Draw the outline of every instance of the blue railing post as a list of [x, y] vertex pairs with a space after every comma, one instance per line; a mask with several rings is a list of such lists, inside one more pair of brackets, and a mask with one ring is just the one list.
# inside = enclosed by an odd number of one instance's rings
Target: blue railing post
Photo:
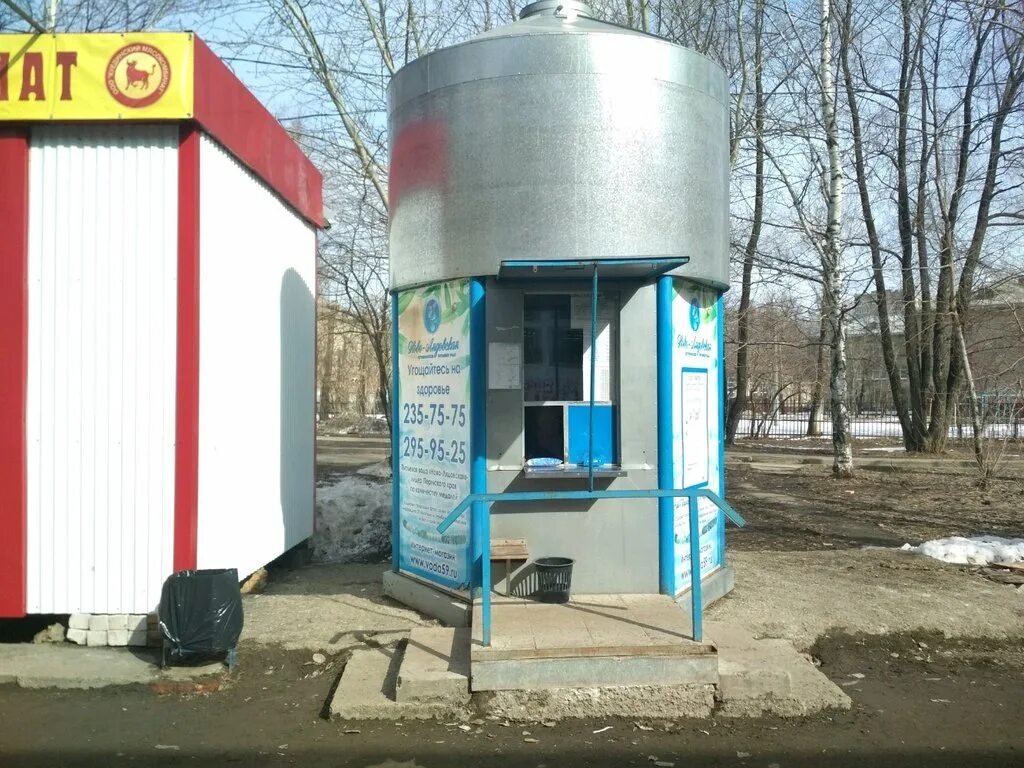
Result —
[[[489, 553], [482, 560], [483, 585], [482, 594], [482, 641], [484, 647], [489, 647], [491, 643], [491, 563]], [[483, 526], [482, 537], [489, 547], [490, 537], [490, 503], [478, 502], [486, 510], [480, 518]]]
[[689, 498], [689, 531], [691, 566], [690, 572], [691, 578], [691, 607], [693, 631], [693, 639], [699, 643], [702, 639], [702, 592], [700, 559], [699, 497], [692, 494]]
[[400, 448], [399, 421], [400, 406], [399, 365], [398, 291], [392, 291], [391, 296], [391, 449], [392, 479], [392, 507], [391, 536], [392, 546], [391, 565], [392, 571], [398, 573], [400, 566], [400, 469], [399, 464]]
[[[702, 608], [699, 533], [699, 498], [707, 498], [731, 521], [739, 527], [745, 526], [745, 520], [723, 499], [708, 488], [686, 490], [676, 489], [644, 489], [589, 491], [542, 491], [522, 492], [518, 491], [472, 494], [463, 499], [436, 528], [442, 535], [468, 509], [483, 505], [487, 512], [478, 518], [477, 530], [483, 541], [490, 543], [490, 504], [497, 501], [512, 502], [547, 502], [559, 500], [638, 499], [664, 499], [687, 498], [689, 502], [689, 515], [690, 537], [692, 614], [695, 640], [700, 641], [702, 637]], [[484, 589], [482, 595], [482, 611], [484, 644], [490, 645], [491, 589]], [[488, 556], [481, 561], [481, 582], [490, 584], [490, 560]]]
[[[657, 283], [656, 310], [657, 450], [659, 489], [665, 490], [674, 488], [673, 398], [672, 383], [672, 366], [673, 340], [671, 316], [672, 304], [673, 278], [667, 275], [659, 278]], [[674, 597], [676, 591], [674, 530], [675, 498], [663, 497], [658, 500], [659, 583], [661, 593]]]
[[593, 453], [594, 435], [594, 415], [596, 372], [596, 364], [597, 350], [596, 346], [598, 299], [598, 264], [594, 261], [592, 278], [591, 315], [590, 342], [589, 405], [588, 414], [589, 420], [588, 443], [588, 490], [594, 491], [594, 457]]
[[[481, 494], [487, 492], [486, 451], [486, 386], [487, 364], [485, 290], [483, 279], [473, 277], [470, 281], [470, 410], [470, 494]], [[485, 601], [489, 600], [489, 558], [490, 540], [488, 532], [489, 526], [486, 518], [489, 514], [489, 505], [483, 502], [475, 502], [472, 507], [470, 522], [471, 560], [471, 595], [476, 588], [482, 590]]]

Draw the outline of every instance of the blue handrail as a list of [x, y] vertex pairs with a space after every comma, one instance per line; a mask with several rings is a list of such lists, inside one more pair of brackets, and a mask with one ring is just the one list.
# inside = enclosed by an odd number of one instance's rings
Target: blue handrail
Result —
[[691, 554], [691, 607], [694, 641], [702, 641], [702, 608], [700, 582], [698, 498], [708, 498], [723, 512], [726, 518], [739, 527], [745, 526], [746, 521], [731, 505], [709, 488], [691, 489], [665, 489], [541, 491], [477, 493], [466, 496], [436, 528], [442, 535], [474, 503], [483, 503], [487, 512], [478, 518], [483, 529], [479, 537], [471, 535], [470, 540], [487, 546], [485, 552], [473, 552], [473, 560], [480, 559], [482, 568], [481, 592], [482, 596], [483, 646], [490, 646], [491, 605], [490, 542], [490, 505], [495, 502], [527, 502], [569, 500], [688, 498]]

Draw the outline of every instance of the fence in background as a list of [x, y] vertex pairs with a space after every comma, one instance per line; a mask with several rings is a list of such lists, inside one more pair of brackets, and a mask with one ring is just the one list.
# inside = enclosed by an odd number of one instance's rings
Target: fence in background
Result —
[[[739, 420], [736, 438], [771, 438], [830, 437], [832, 433], [831, 412], [827, 401], [812, 420], [810, 402], [796, 397], [787, 399], [753, 398]], [[983, 414], [984, 436], [1017, 440], [1024, 439], [1024, 396], [981, 395], [980, 399]], [[898, 413], [891, 404], [862, 402], [850, 406], [851, 428], [852, 435], [857, 438], [902, 438]], [[969, 402], [965, 397], [956, 403], [948, 434], [950, 439], [970, 439], [973, 434]]]

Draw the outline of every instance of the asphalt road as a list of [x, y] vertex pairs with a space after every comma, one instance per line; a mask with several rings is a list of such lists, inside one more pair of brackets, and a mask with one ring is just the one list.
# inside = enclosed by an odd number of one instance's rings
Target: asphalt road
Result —
[[1010, 767], [1024, 764], [1020, 703], [1024, 698], [1020, 644], [952, 642], [935, 633], [878, 637], [840, 635], [825, 639], [814, 648], [824, 671], [853, 697], [853, 710], [800, 719], [710, 719], [672, 722], [572, 721], [553, 724], [516, 724], [480, 718], [466, 724], [427, 722], [345, 722], [320, 716], [333, 682], [332, 675], [312, 676], [308, 653], [244, 645], [238, 670], [219, 691], [198, 695], [160, 695], [145, 687], [81, 691], [35, 691], [0, 685], [0, 766], [56, 766], [100, 768], [115, 766], [279, 766], [375, 768], [530, 768], [746, 766], [753, 768], [854, 768]]
[[318, 436], [316, 442], [316, 459], [319, 470], [350, 470], [385, 460], [390, 453], [390, 439], [386, 436], [344, 436], [332, 437]]

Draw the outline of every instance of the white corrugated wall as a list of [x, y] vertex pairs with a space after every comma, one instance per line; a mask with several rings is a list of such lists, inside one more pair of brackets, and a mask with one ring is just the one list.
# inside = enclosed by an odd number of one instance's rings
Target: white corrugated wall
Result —
[[27, 610], [31, 613], [140, 613], [156, 609], [162, 580], [172, 571], [173, 541], [177, 225], [177, 126], [35, 126], [31, 134], [28, 298], [29, 330], [27, 417]]
[[314, 341], [315, 231], [214, 140], [203, 135], [200, 150], [200, 366], [198, 513], [198, 568], [237, 568], [242, 578], [313, 533]]

